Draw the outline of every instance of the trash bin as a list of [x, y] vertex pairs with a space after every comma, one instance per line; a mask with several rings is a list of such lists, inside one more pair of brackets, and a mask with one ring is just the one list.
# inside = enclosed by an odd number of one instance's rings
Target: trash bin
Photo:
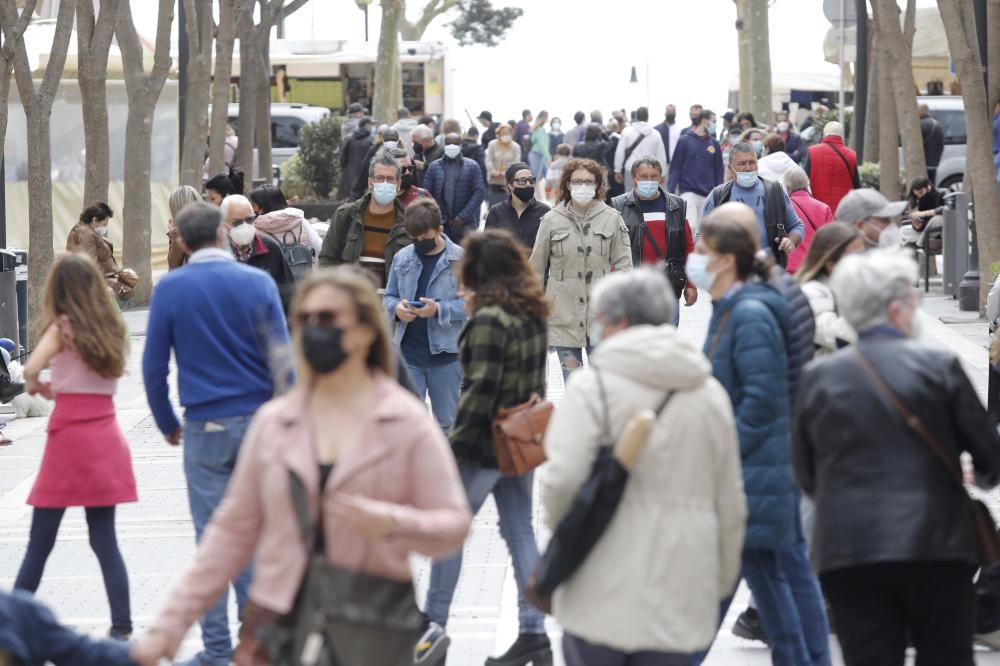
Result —
[[28, 254], [26, 250], [14, 248], [7, 248], [5, 252], [12, 253], [17, 257], [15, 266], [17, 311], [19, 330], [18, 340], [22, 352], [29, 350], [27, 333], [28, 321], [28, 295], [27, 291], [28, 279]]
[[11, 338], [16, 344], [20, 344], [20, 338], [16, 284], [16, 270], [17, 256], [13, 253], [6, 250], [0, 250], [0, 337]]

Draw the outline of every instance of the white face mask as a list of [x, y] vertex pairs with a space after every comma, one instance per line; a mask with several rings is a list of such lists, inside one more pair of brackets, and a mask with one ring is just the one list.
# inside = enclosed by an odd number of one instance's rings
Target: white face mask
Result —
[[581, 206], [587, 205], [594, 200], [596, 193], [596, 187], [589, 185], [582, 185], [571, 188], [571, 197], [574, 203]]
[[879, 237], [879, 242], [878, 244], [880, 248], [896, 248], [900, 246], [903, 240], [900, 227], [893, 223], [883, 229]]
[[383, 145], [386, 150], [395, 150], [398, 146], [398, 141], [390, 141], [392, 140], [383, 142]]
[[254, 225], [245, 223], [233, 228], [229, 233], [231, 239], [236, 246], [241, 248], [249, 246], [253, 241], [256, 235]]
[[508, 134], [504, 134], [499, 137], [499, 141], [506, 144], [511, 142], [512, 140], [512, 136]]
[[779, 132], [783, 133], [788, 131], [789, 127], [789, 123], [787, 122], [782, 121], [777, 124], [776, 128]]
[[95, 229], [94, 231], [100, 236], [105, 238], [108, 236], [109, 230], [108, 226], [103, 226]]

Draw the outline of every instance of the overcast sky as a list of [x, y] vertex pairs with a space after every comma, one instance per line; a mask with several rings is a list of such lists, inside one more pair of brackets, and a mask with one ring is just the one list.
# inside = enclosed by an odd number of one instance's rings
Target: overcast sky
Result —
[[[464, 108], [474, 116], [488, 108], [498, 120], [519, 117], [521, 108], [543, 109], [562, 117], [567, 127], [575, 110], [631, 108], [649, 103], [652, 117], [658, 121], [667, 102], [677, 104], [681, 118], [690, 104], [699, 102], [717, 111], [725, 110], [730, 82], [738, 76], [735, 6], [732, 0], [493, 0], [495, 5], [520, 6], [525, 12], [499, 47], [459, 47], [450, 36], [446, 17], [439, 18], [424, 35], [426, 40], [439, 40], [448, 46], [453, 108], [464, 124]], [[822, 72], [836, 74], [837, 68], [823, 60], [822, 42], [830, 25], [823, 14], [823, 0], [773, 0], [769, 18], [773, 72]], [[286, 38], [364, 41], [364, 17], [353, 0], [313, 0], [286, 22]], [[138, 22], [147, 24], [150, 36], [155, 26], [155, 2], [143, 0], [134, 5]], [[370, 39], [377, 42], [380, 12], [376, 4], [370, 12]], [[410, 0], [410, 14], [415, 16], [425, 0]], [[639, 84], [628, 84], [631, 67], [637, 67]], [[934, 6], [934, 0], [918, 0], [918, 6]]]

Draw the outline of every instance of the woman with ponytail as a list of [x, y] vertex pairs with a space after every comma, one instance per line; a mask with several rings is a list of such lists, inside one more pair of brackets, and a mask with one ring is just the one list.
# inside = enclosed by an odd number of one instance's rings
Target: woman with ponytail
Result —
[[219, 174], [209, 179], [205, 184], [206, 200], [210, 203], [216, 206], [221, 206], [222, 201], [228, 196], [236, 194], [244, 194], [244, 173], [239, 169], [235, 167], [230, 167], [228, 173]]
[[[721, 206], [703, 220], [695, 252], [689, 255], [686, 268], [689, 281], [712, 296], [714, 309], [704, 350], [712, 364], [714, 377], [724, 386], [732, 401], [740, 444], [748, 517], [742, 555], [742, 573], [755, 597], [759, 617], [770, 641], [773, 665], [828, 665], [830, 661], [826, 621], [818, 586], [801, 549], [797, 491], [792, 476], [790, 457], [790, 410], [786, 340], [790, 333], [790, 315], [786, 298], [768, 282], [768, 266], [756, 256], [758, 241], [740, 220], [747, 207], [734, 203]], [[720, 618], [724, 616], [731, 599], [723, 601]]]

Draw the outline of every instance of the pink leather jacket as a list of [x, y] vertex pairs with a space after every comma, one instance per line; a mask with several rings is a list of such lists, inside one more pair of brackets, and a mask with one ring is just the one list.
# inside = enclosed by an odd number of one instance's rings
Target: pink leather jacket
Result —
[[[288, 470], [294, 470], [302, 480], [311, 499], [310, 510], [316, 515], [319, 496], [319, 470], [311, 440], [305, 411], [307, 389], [300, 387], [264, 405], [253, 420], [245, 438], [227, 493], [204, 533], [194, 561], [185, 569], [151, 628], [166, 635], [173, 655], [190, 626], [205, 612], [252, 557], [253, 577], [248, 596], [256, 605], [282, 615], [290, 610], [306, 568], [307, 552], [293, 508], [288, 481]], [[391, 379], [379, 373], [376, 380], [376, 406], [365, 418], [357, 445], [342, 453], [323, 492], [323, 503], [329, 503], [337, 493], [344, 492], [386, 502], [397, 526], [388, 537], [377, 540], [364, 537], [347, 523], [324, 511], [323, 522], [329, 560], [338, 566], [399, 581], [412, 580], [408, 556], [412, 550], [436, 559], [451, 555], [461, 549], [472, 521], [468, 504], [449, 445], [424, 405]]]

